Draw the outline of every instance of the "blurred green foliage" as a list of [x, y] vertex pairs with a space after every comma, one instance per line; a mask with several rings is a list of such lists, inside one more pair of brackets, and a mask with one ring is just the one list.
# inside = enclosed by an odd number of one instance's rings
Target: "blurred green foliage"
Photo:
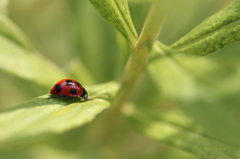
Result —
[[[50, 1], [44, 0], [11, 0], [5, 9], [6, 1], [1, 1], [0, 11], [6, 13], [10, 18], [26, 35], [40, 55], [47, 58], [54, 65], [70, 76], [78, 80], [85, 86], [97, 84], [120, 79], [126, 63], [130, 54], [130, 49], [127, 40], [109, 24], [108, 24], [96, 10], [89, 1], [85, 0], [78, 1], [74, 0], [54, 0]], [[105, 127], [104, 116], [99, 116], [91, 123], [79, 128], [75, 128], [61, 134], [55, 134], [51, 133], [43, 137], [37, 137], [35, 142], [28, 145], [26, 140], [26, 146], [17, 145], [14, 147], [9, 146], [1, 147], [0, 158], [9, 159], [36, 159], [40, 158], [51, 159], [77, 159], [81, 158], [88, 159], [124, 158], [153, 159], [157, 158], [172, 159], [191, 159], [198, 158], [184, 152], [156, 142], [146, 137], [135, 132], [125, 120], [121, 121], [118, 128], [119, 132], [115, 134], [110, 144], [112, 146], [101, 145], [100, 139]], [[229, 0], [205, 0], [201, 1], [183, 0], [179, 1], [175, 0], [170, 2], [170, 8], [158, 40], [165, 44], [170, 45], [186, 34], [204, 20], [224, 8], [233, 1]], [[0, 96], [1, 94], [0, 107], [1, 110], [8, 108], [27, 100], [48, 92], [50, 88], [46, 87], [36, 80], [26, 80], [9, 73], [6, 71], [0, 71]], [[158, 88], [159, 85], [155, 80], [160, 77], [156, 70], [156, 78], [151, 77], [151, 72], [146, 72], [131, 101], [136, 105], [142, 109], [151, 109], [168, 114], [173, 110], [177, 109], [174, 103], [165, 99], [165, 96], [158, 96], [165, 88]], [[129, 0], [129, 7], [134, 26], [139, 36], [150, 7], [150, 1], [146, 0]], [[202, 116], [191, 119], [191, 118], [185, 120], [185, 116], [172, 115], [173, 119], [168, 116], [160, 113], [158, 114], [163, 120], [163, 124], [170, 123], [175, 125], [179, 125], [186, 130], [199, 134], [203, 134], [212, 138], [220, 137], [202, 133], [202, 128], [192, 124], [197, 121], [208, 123], [208, 121], [201, 121]], [[207, 56], [212, 62], [230, 64], [239, 62], [239, 51], [240, 47], [239, 42], [230, 45]], [[160, 140], [152, 133], [146, 131], [158, 117], [151, 119], [145, 118], [149, 121], [145, 123], [133, 121], [133, 125], [149, 136], [155, 140]], [[200, 107], [207, 103], [195, 103], [198, 108], [194, 110], [182, 101], [184, 94], [179, 91], [181, 99], [178, 104], [183, 105], [183, 110], [197, 114], [196, 110], [207, 110]], [[165, 87], [171, 93], [177, 87], [181, 88], [185, 85], [171, 85], [172, 80]], [[182, 138], [178, 140], [178, 138], [169, 145], [177, 147], [179, 143], [184, 142]], [[49, 82], [54, 80], [49, 76], [52, 74], [46, 74], [47, 85], [54, 85]], [[229, 107], [239, 110], [234, 106], [238, 100], [233, 98], [236, 102], [229, 103]], [[238, 114], [232, 108], [229, 114], [233, 113], [236, 118]], [[176, 77], [171, 78], [182, 84], [187, 82], [182, 82]], [[212, 147], [222, 149], [219, 143]], [[189, 120], [194, 120], [185, 125], [180, 125]], [[202, 84], [203, 92], [209, 92]], [[193, 87], [188, 86], [186, 92]], [[159, 132], [156, 128], [151, 132]], [[181, 56], [178, 61], [184, 61]], [[221, 74], [214, 77], [221, 77], [224, 75]], [[217, 130], [221, 129], [220, 123]], [[235, 149], [233, 154], [239, 151]], [[208, 116], [213, 115], [209, 112]], [[180, 123], [183, 118], [184, 122]]]

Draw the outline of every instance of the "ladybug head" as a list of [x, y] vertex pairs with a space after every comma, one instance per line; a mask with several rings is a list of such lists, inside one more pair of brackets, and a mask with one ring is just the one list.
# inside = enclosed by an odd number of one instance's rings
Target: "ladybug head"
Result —
[[87, 99], [88, 99], [88, 94], [86, 90], [85, 91], [84, 87], [82, 87], [83, 91], [83, 92], [81, 96], [82, 98]]

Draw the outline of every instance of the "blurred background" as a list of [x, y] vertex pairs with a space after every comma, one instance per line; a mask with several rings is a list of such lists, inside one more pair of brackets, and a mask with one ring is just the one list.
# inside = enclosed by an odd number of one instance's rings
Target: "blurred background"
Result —
[[[8, 14], [11, 20], [19, 26], [36, 48], [38, 52], [67, 72], [71, 78], [78, 79], [82, 79], [81, 83], [85, 86], [116, 80], [120, 78], [130, 52], [127, 42], [111, 25], [104, 21], [100, 14], [96, 11], [88, 0], [10, 0], [8, 7]], [[125, 132], [127, 137], [118, 144], [111, 150], [103, 148], [100, 150], [94, 149], [95, 141], [91, 135], [86, 135], [91, 126], [87, 125], [86, 126], [72, 130], [61, 135], [50, 135], [47, 140], [43, 140], [32, 146], [27, 146], [12, 148], [8, 148], [0, 152], [0, 158], [39, 159], [84, 158], [112, 158], [116, 153], [123, 158], [136, 158], [140, 159], [159, 158], [175, 158], [194, 159], [194, 157], [175, 149], [162, 145], [135, 133], [127, 131], [130, 127], [127, 127]], [[233, 1], [231, 0], [203, 0], [199, 1], [185, 0], [180, 1], [173, 1], [172, 7], [169, 13], [160, 35], [159, 40], [165, 44], [170, 45], [188, 32], [208, 17], [219, 11]], [[0, 104], [0, 110], [8, 108], [33, 98], [47, 93], [51, 89], [42, 87], [33, 82], [22, 79], [7, 73], [0, 70], [0, 93], [1, 97]], [[149, 0], [129, 0], [129, 6], [135, 28], [139, 34], [148, 11], [149, 5]], [[226, 52], [239, 49], [239, 45], [233, 44], [215, 53], [211, 54], [208, 58], [214, 58], [225, 59], [229, 56]], [[153, 92], [154, 86], [148, 83], [142, 87], [149, 92]], [[141, 103], [138, 99], [141, 95], [141, 93], [134, 98]], [[93, 142], [88, 145], [87, 138]], [[146, 76], [143, 80], [149, 80]]]

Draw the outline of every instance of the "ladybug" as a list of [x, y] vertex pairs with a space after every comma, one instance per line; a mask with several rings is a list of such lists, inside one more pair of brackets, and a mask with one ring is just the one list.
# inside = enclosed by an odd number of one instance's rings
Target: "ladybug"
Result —
[[84, 87], [78, 82], [72, 79], [65, 79], [58, 81], [49, 92], [50, 93], [54, 95], [58, 95], [62, 97], [67, 97], [65, 96], [72, 97], [81, 97], [85, 99], [86, 101], [88, 98], [88, 94]]

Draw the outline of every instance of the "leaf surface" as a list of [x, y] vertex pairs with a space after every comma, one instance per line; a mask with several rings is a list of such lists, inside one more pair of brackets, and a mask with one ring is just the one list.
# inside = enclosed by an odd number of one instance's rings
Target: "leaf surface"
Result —
[[83, 125], [87, 123], [92, 121], [97, 115], [110, 105], [110, 102], [118, 89], [118, 85], [114, 82], [98, 85], [86, 88], [92, 100], [82, 101], [78, 98], [66, 100], [62, 98], [57, 98], [47, 99], [50, 95], [44, 95], [17, 106], [11, 109], [5, 110], [0, 113], [0, 147], [17, 143], [28, 139], [33, 141], [36, 136], [49, 134], [50, 133], [61, 133]]
[[238, 86], [240, 85], [240, 66], [238, 62], [231, 63], [225, 62], [217, 62], [204, 57], [197, 57], [177, 52], [169, 49], [163, 46], [159, 46], [164, 49], [165, 55], [160, 55], [158, 51], [152, 59], [148, 70], [158, 89], [161, 93], [158, 96], [164, 96], [171, 101], [182, 108], [198, 123], [204, 128], [204, 134], [224, 143], [228, 143], [239, 146], [240, 145], [240, 141], [237, 136], [240, 132], [240, 119], [238, 115], [240, 101], [238, 97], [240, 90]]
[[240, 40], [240, 2], [239, 0], [235, 0], [227, 7], [226, 8], [207, 19], [191, 31], [186, 35], [176, 42], [170, 47], [175, 48], [182, 52], [185, 52], [198, 55], [206, 55], [222, 48], [232, 43], [236, 42]]
[[7, 73], [15, 75], [24, 79], [34, 81], [39, 84], [45, 87], [50, 87], [59, 80], [67, 77], [64, 72], [52, 63], [43, 57], [39, 54], [35, 53], [36, 52], [33, 53], [21, 47], [7, 38], [3, 36], [0, 36], [0, 70], [1, 70]]
[[133, 25], [130, 14], [127, 0], [90, 0], [90, 1], [93, 5], [99, 12], [103, 17], [103, 18], [115, 27], [130, 43], [134, 44], [137, 39], [137, 34]]
[[30, 42], [21, 30], [6, 16], [2, 14], [0, 14], [0, 35], [5, 37], [7, 38], [14, 43], [25, 49], [31, 50], [34, 51], [34, 48]]
[[0, 14], [6, 14], [7, 12], [7, 8], [9, 1], [7, 0], [0, 0]]
[[239, 149], [230, 145], [220, 142], [209, 137], [203, 135], [195, 131], [191, 130], [192, 126], [197, 126], [191, 120], [181, 113], [180, 114], [175, 110], [171, 110], [163, 113], [167, 114], [160, 113], [156, 114], [157, 113], [151, 113], [145, 110], [143, 111], [138, 111], [133, 114], [130, 118], [133, 125], [136, 129], [145, 135], [155, 140], [166, 144], [189, 153], [198, 158], [205, 159], [213, 158], [222, 159], [234, 159], [240, 157], [239, 153]]

